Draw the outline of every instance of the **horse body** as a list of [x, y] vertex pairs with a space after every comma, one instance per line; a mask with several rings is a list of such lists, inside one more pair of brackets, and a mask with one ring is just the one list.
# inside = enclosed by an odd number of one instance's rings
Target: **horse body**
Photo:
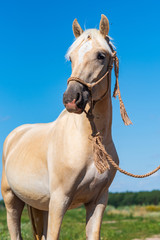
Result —
[[[7, 218], [8, 226], [12, 240], [21, 240], [20, 221], [21, 214], [25, 203], [28, 204], [31, 219], [36, 239], [58, 240], [62, 221], [64, 215], [67, 210], [84, 204], [86, 209], [86, 235], [88, 240], [100, 240], [100, 230], [103, 213], [107, 204], [108, 194], [108, 189], [115, 175], [116, 171], [111, 165], [106, 171], [101, 174], [98, 172], [94, 163], [94, 155], [92, 145], [91, 136], [93, 133], [93, 126], [88, 119], [86, 114], [91, 108], [91, 101], [95, 102], [92, 112], [94, 116], [94, 127], [100, 135], [102, 139], [102, 143], [107, 152], [117, 164], [119, 161], [113, 141], [111, 132], [112, 118], [111, 85], [111, 76], [106, 75], [99, 84], [94, 86], [92, 93], [89, 90], [83, 83], [69, 82], [66, 92], [64, 94], [63, 101], [67, 110], [64, 110], [55, 122], [44, 124], [29, 124], [16, 128], [7, 138], [4, 144], [3, 157], [2, 190], [2, 195], [4, 199], [7, 211]], [[72, 77], [86, 79], [86, 82], [93, 84], [106, 73], [111, 57], [111, 51], [109, 46], [106, 42], [105, 37], [108, 33], [109, 27], [107, 18], [102, 14], [100, 25], [100, 32], [97, 30], [91, 30], [84, 33], [76, 20], [73, 24], [73, 30], [78, 42], [70, 50], [68, 54], [72, 61]]]

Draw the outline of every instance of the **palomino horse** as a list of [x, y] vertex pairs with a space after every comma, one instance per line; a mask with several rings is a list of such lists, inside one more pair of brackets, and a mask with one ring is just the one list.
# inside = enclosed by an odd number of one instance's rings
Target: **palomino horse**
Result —
[[[103, 147], [116, 163], [119, 161], [111, 135], [112, 115], [111, 88], [111, 65], [113, 65], [113, 49], [108, 37], [109, 27], [108, 19], [102, 14], [99, 30], [91, 29], [83, 31], [75, 18], [73, 24], [73, 30], [76, 40], [68, 50], [67, 57], [72, 61], [72, 74], [68, 81], [68, 86], [63, 97], [63, 101], [66, 108], [60, 115], [56, 121], [48, 124], [29, 124], [21, 126], [12, 131], [6, 139], [4, 144], [3, 159], [2, 193], [7, 211], [7, 221], [10, 234], [12, 240], [22, 240], [20, 228], [20, 219], [25, 202], [28, 206], [31, 220], [33, 227], [35, 239], [41, 239], [54, 240], [59, 239], [60, 228], [64, 214], [69, 209], [75, 208], [83, 204], [86, 209], [86, 238], [90, 240], [100, 240], [100, 230], [103, 213], [107, 204], [108, 193], [108, 189], [114, 178], [116, 171], [109, 163], [105, 170], [97, 167], [100, 162], [100, 157], [97, 166], [94, 161], [95, 153], [93, 149], [92, 139], [95, 133], [99, 132]], [[94, 119], [94, 125], [89, 116], [90, 112]], [[117, 81], [116, 85], [119, 86]]]

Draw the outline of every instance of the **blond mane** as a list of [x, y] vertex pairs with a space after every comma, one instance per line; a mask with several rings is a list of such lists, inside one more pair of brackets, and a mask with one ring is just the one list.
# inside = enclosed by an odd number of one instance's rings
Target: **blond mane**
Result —
[[[66, 60], [69, 60], [70, 58], [71, 53], [79, 46], [82, 42], [87, 40], [88, 36], [90, 36], [90, 38], [99, 42], [102, 47], [103, 48], [110, 54], [112, 54], [112, 51], [109, 45], [102, 35], [100, 34], [99, 30], [95, 29], [87, 29], [89, 30], [85, 30], [73, 43], [69, 48], [65, 56]], [[113, 48], [115, 48], [111, 42], [109, 43], [111, 44]], [[107, 36], [110, 40], [111, 38]]]

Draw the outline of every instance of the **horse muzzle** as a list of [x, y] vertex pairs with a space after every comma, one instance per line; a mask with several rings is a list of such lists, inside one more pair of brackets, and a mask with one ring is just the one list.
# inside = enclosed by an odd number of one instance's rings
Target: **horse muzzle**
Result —
[[63, 95], [63, 103], [68, 112], [80, 114], [84, 111], [86, 105], [89, 99], [89, 95], [90, 95], [87, 88], [81, 84], [79, 83], [75, 83], [73, 84], [69, 84], [67, 88], [67, 89]]

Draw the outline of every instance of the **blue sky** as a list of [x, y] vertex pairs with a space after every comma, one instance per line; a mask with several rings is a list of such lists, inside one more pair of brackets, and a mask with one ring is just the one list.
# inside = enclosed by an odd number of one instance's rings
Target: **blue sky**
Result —
[[[113, 0], [109, 1], [103, 0], [99, 2], [94, 0], [77, 2], [73, 1], [12, 1], [1, 1], [0, 6], [0, 121], [0, 156], [2, 152], [3, 143], [7, 135], [17, 126], [27, 123], [48, 122], [55, 120], [63, 109], [62, 96], [66, 88], [66, 82], [71, 72], [70, 63], [66, 62], [64, 55], [74, 39], [72, 32], [72, 21], [77, 18], [82, 28], [98, 28], [100, 19], [102, 13], [108, 17], [110, 24], [110, 30], [109, 35], [113, 38], [120, 61], [120, 73], [119, 80], [121, 92], [128, 114], [133, 122], [133, 126], [125, 127], [120, 117], [118, 100], [113, 99], [113, 138], [119, 155], [121, 167], [135, 173], [144, 173], [154, 168], [160, 164], [160, 101], [159, 97], [160, 85], [160, 33], [159, 29], [160, 23], [160, 1], [128, 1], [124, 0], [118, 1]], [[112, 191], [134, 191], [160, 189], [160, 172], [147, 179], [132, 179], [117, 172], [116, 177], [110, 189]], [[112, 88], [113, 90], [115, 80], [113, 75], [112, 82]], [[0, 178], [2, 170], [2, 165], [0, 162]]]

